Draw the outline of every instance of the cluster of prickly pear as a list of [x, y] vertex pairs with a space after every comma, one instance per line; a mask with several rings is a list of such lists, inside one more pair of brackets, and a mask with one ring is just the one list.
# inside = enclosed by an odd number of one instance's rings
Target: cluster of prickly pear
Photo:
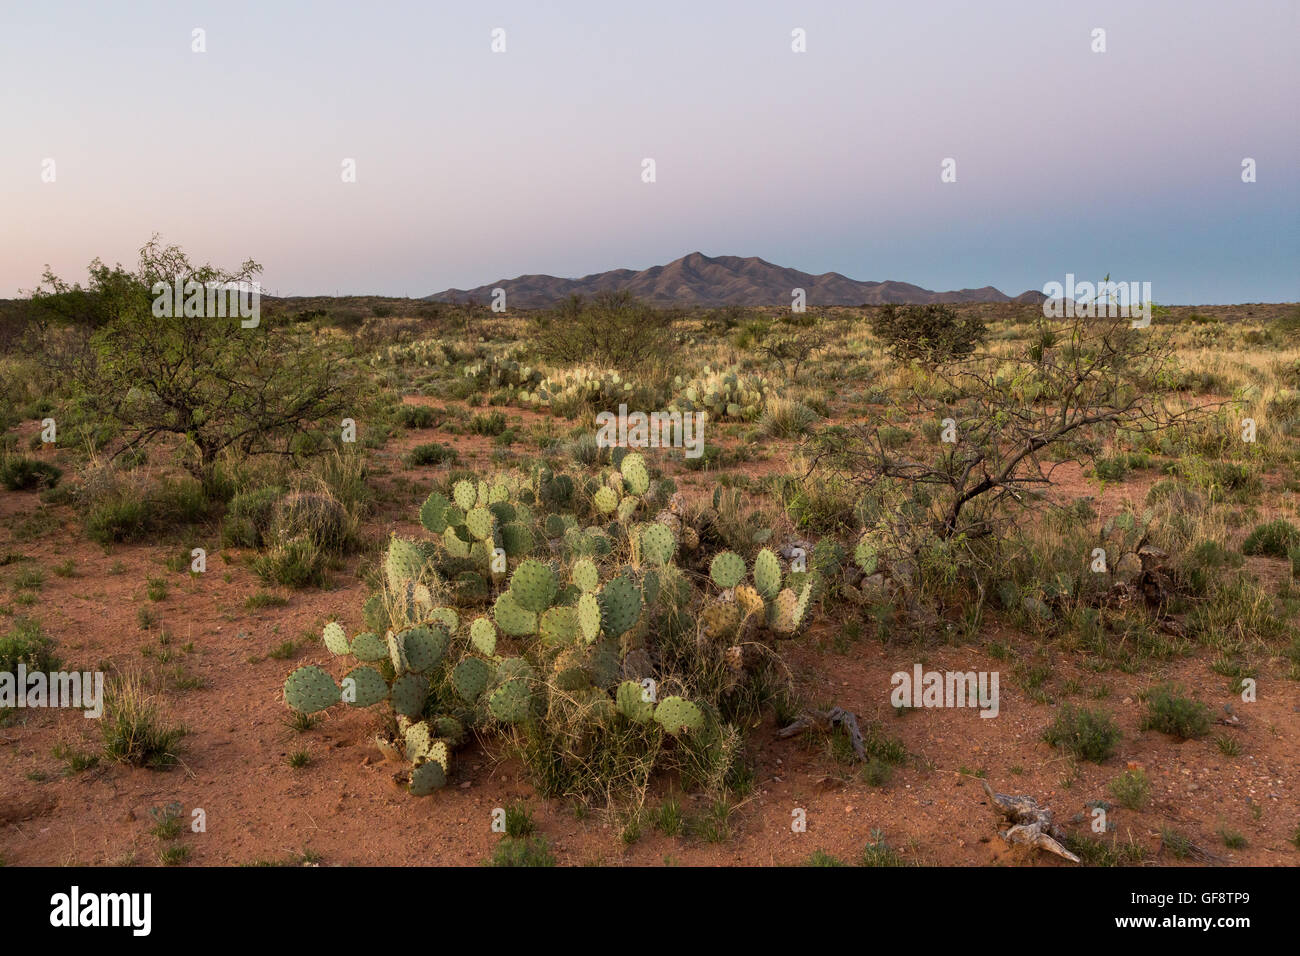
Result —
[[679, 376], [673, 382], [678, 394], [671, 407], [681, 412], [706, 411], [712, 420], [732, 419], [737, 420], [753, 420], [762, 412], [768, 397], [774, 391], [771, 383], [763, 376], [747, 375], [737, 370], [713, 371], [706, 366], [703, 377], [686, 382]]
[[610, 403], [616, 404], [621, 400], [625, 401], [634, 392], [634, 385], [622, 377], [617, 370], [586, 367], [576, 367], [558, 373], [543, 380], [534, 387], [526, 387], [519, 392], [520, 400], [542, 407], [548, 407], [569, 402], [593, 404]]
[[649, 472], [644, 457], [637, 453], [628, 453], [623, 455], [616, 469], [612, 469], [605, 474], [603, 483], [592, 492], [592, 506], [597, 513], [607, 519], [614, 519], [627, 524], [642, 505], [643, 498], [650, 490], [651, 482]]
[[415, 365], [427, 367], [449, 365], [451, 360], [447, 347], [438, 339], [426, 339], [413, 342], [389, 346], [387, 350], [372, 357], [370, 365]]
[[510, 559], [517, 559], [532, 552], [535, 542], [532, 530], [533, 516], [531, 508], [520, 499], [515, 480], [499, 477], [492, 482], [461, 480], [454, 485], [451, 499], [437, 492], [431, 493], [420, 510], [421, 524], [438, 538], [448, 557], [468, 562], [469, 570], [463, 570], [455, 583], [459, 591], [475, 594], [486, 594], [486, 578], [501, 579], [507, 572]]
[[[752, 570], [752, 583], [745, 582], [748, 569], [744, 558], [731, 551], [719, 552], [712, 560], [709, 570], [710, 577], [723, 592], [716, 604], [706, 606], [701, 615], [701, 631], [705, 636], [718, 639], [746, 633], [753, 628], [765, 628], [783, 637], [792, 636], [804, 622], [811, 599], [814, 583], [805, 573], [796, 579], [794, 573], [783, 577], [780, 559], [774, 551], [764, 547], [756, 556]], [[714, 611], [719, 604], [730, 607]]]
[[496, 355], [467, 366], [465, 370], [466, 377], [474, 379], [479, 386], [486, 388], [520, 390], [521, 396], [544, 381], [542, 371], [521, 363], [508, 355]]

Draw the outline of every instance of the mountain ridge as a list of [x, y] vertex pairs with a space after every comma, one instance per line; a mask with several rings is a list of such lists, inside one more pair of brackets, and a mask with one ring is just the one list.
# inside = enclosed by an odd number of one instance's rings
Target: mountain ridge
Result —
[[1013, 298], [992, 287], [935, 292], [907, 282], [854, 280], [835, 271], [815, 275], [769, 262], [759, 257], [707, 256], [697, 250], [668, 263], [638, 271], [624, 268], [573, 278], [528, 274], [467, 289], [452, 288], [423, 297], [425, 301], [462, 302], [471, 299], [490, 303], [495, 288], [505, 288], [507, 306], [522, 308], [545, 308], [574, 294], [586, 296], [624, 289], [655, 305], [706, 306], [768, 306], [790, 303], [794, 288], [804, 288], [809, 306], [840, 306], [988, 302], [1023, 302], [1037, 305], [1046, 297], [1032, 289]]

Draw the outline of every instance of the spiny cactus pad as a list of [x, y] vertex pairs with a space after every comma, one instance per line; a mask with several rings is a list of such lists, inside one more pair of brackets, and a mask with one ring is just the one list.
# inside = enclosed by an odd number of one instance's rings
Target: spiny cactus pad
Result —
[[362, 665], [355, 668], [346, 675], [342, 682], [342, 699], [351, 706], [360, 707], [368, 707], [387, 699], [389, 692], [389, 686], [380, 673], [372, 667]]
[[756, 589], [747, 585], [739, 585], [734, 592], [735, 601], [745, 617], [751, 614], [765, 614], [765, 602]]
[[466, 657], [457, 664], [452, 673], [452, 683], [458, 695], [469, 704], [479, 699], [492, 677], [492, 666], [487, 662], [477, 657]]
[[496, 628], [488, 618], [478, 618], [470, 625], [470, 642], [475, 649], [486, 656], [492, 656], [495, 652], [497, 637]]
[[652, 719], [655, 709], [655, 704], [646, 698], [647, 694], [641, 684], [635, 681], [624, 681], [618, 687], [616, 694], [616, 704], [618, 712], [630, 720], [639, 723], [647, 723]]
[[528, 611], [539, 613], [547, 609], [554, 602], [558, 587], [555, 574], [549, 565], [535, 559], [526, 559], [519, 564], [511, 578], [510, 590], [519, 606]]
[[779, 592], [781, 585], [781, 571], [779, 561], [776, 554], [771, 549], [765, 548], [760, 551], [756, 557], [753, 570], [753, 577], [756, 589], [765, 600], [769, 600]]
[[463, 512], [467, 512], [476, 505], [478, 498], [478, 491], [475, 485], [466, 479], [456, 482], [453, 488], [453, 498], [457, 507]]
[[654, 709], [654, 719], [667, 732], [675, 736], [685, 732], [696, 731], [702, 728], [704, 721], [702, 712], [697, 705], [678, 696], [670, 696], [662, 699]]
[[713, 559], [710, 566], [710, 578], [721, 588], [726, 589], [735, 587], [744, 576], [746, 568], [744, 559], [739, 555], [730, 551], [718, 553]]
[[627, 484], [627, 489], [631, 494], [639, 496], [644, 494], [648, 491], [650, 482], [648, 470], [643, 456], [637, 453], [629, 453], [624, 458], [620, 466], [620, 470]]
[[384, 641], [374, 634], [367, 631], [356, 636], [352, 643], [351, 652], [359, 661], [368, 662], [380, 661], [388, 656], [388, 650]]
[[549, 609], [542, 614], [539, 626], [541, 637], [547, 646], [556, 646], [569, 645], [576, 641], [579, 631], [578, 608], [557, 606]]
[[299, 668], [289, 675], [285, 683], [284, 690], [286, 703], [293, 709], [307, 714], [314, 713], [340, 702], [341, 698], [340, 689], [331, 676], [319, 667], [309, 665]]
[[489, 699], [489, 710], [496, 719], [504, 723], [517, 723], [527, 718], [530, 709], [531, 695], [529, 683], [522, 679], [513, 679], [506, 682], [493, 691]]
[[654, 523], [646, 526], [641, 531], [640, 540], [643, 558], [652, 565], [661, 566], [669, 562], [672, 558], [676, 551], [676, 542], [671, 531], [665, 525]]
[[476, 540], [483, 541], [491, 538], [495, 527], [495, 520], [493, 515], [486, 507], [474, 507], [466, 514], [466, 526], [470, 533]]
[[574, 562], [571, 571], [571, 581], [583, 592], [595, 592], [599, 585], [599, 575], [596, 565], [589, 558], [582, 558]]
[[600, 633], [602, 617], [601, 604], [596, 594], [590, 593], [583, 593], [579, 599], [577, 609], [579, 626], [584, 637], [588, 642], [594, 641]]
[[436, 534], [441, 534], [446, 530], [447, 524], [445, 513], [450, 503], [446, 497], [437, 492], [432, 492], [421, 507], [420, 515], [422, 525], [429, 531]]
[[513, 591], [504, 591], [498, 597], [493, 608], [493, 615], [498, 626], [507, 634], [513, 636], [522, 636], [534, 634], [537, 629], [537, 614], [520, 606]]
[[406, 730], [404, 736], [404, 754], [407, 761], [413, 763], [420, 761], [426, 756], [433, 737], [429, 724], [423, 720], [409, 726]]
[[779, 592], [775, 599], [768, 605], [768, 624], [773, 630], [786, 635], [792, 634], [796, 628], [795, 611], [797, 604], [797, 598], [793, 591], [787, 588]]
[[417, 579], [423, 566], [423, 557], [417, 547], [411, 542], [394, 536], [391, 538], [385, 562], [385, 573], [390, 589], [399, 592], [404, 590], [406, 582]]
[[870, 576], [876, 573], [878, 562], [878, 552], [874, 545], [865, 535], [859, 542], [855, 550], [855, 561], [864, 574]]
[[415, 796], [425, 796], [446, 785], [446, 770], [437, 760], [427, 760], [412, 769], [409, 790]]
[[422, 712], [429, 690], [429, 679], [413, 674], [406, 674], [399, 677], [393, 682], [390, 693], [394, 710], [398, 714], [413, 719], [419, 717]]
[[593, 504], [598, 511], [603, 514], [608, 514], [614, 511], [618, 506], [619, 498], [617, 492], [607, 486], [603, 486], [596, 491], [593, 497]]
[[337, 622], [331, 622], [325, 625], [323, 632], [323, 640], [328, 650], [336, 656], [350, 653], [351, 648], [344, 628]]
[[449, 635], [440, 627], [429, 628], [417, 627], [404, 632], [400, 636], [407, 669], [417, 673], [428, 672], [440, 662], [449, 642]]
[[618, 637], [630, 630], [636, 623], [640, 615], [642, 604], [640, 591], [633, 579], [626, 574], [609, 581], [600, 593], [601, 625], [606, 634], [612, 637]]
[[731, 635], [740, 624], [742, 613], [738, 604], [717, 602], [707, 605], [700, 615], [699, 622], [702, 633], [711, 641], [717, 641]]

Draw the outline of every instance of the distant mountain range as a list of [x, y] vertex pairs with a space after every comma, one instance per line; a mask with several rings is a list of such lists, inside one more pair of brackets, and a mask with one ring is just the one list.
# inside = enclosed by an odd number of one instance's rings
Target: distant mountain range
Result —
[[517, 308], [546, 308], [574, 293], [587, 296], [600, 292], [628, 289], [638, 297], [658, 305], [703, 306], [739, 305], [770, 306], [790, 303], [793, 289], [804, 288], [808, 306], [842, 306], [981, 302], [1000, 303], [1014, 301], [1037, 306], [1046, 296], [1032, 289], [1013, 299], [992, 286], [939, 293], [900, 281], [856, 281], [834, 271], [816, 275], [772, 264], [758, 257], [708, 256], [695, 252], [669, 263], [640, 271], [619, 269], [574, 279], [542, 275], [525, 275], [469, 289], [450, 289], [425, 297], [428, 301], [491, 303], [494, 288], [506, 289], [506, 305]]

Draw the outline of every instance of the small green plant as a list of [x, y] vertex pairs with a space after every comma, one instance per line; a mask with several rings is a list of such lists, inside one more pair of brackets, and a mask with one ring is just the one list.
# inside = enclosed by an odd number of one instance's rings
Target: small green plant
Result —
[[1202, 704], [1182, 695], [1181, 688], [1166, 683], [1153, 689], [1147, 693], [1148, 712], [1140, 725], [1143, 730], [1154, 729], [1179, 739], [1195, 739], [1205, 736], [1209, 731], [1211, 724], [1209, 710]]
[[411, 467], [434, 466], [444, 464], [456, 464], [459, 460], [459, 455], [455, 449], [445, 443], [426, 443], [413, 447], [406, 456], [407, 465]]
[[1068, 704], [1061, 707], [1054, 721], [1044, 733], [1044, 739], [1049, 745], [1067, 750], [1077, 758], [1101, 764], [1112, 756], [1122, 734], [1109, 715], [1103, 711], [1080, 708]]
[[504, 836], [494, 848], [492, 857], [487, 865], [495, 867], [553, 867], [556, 861], [544, 836], [517, 837]]
[[161, 849], [159, 856], [162, 866], [172, 866], [179, 865], [188, 861], [191, 855], [191, 849], [188, 845], [178, 844], [171, 844]]
[[1227, 848], [1237, 850], [1246, 848], [1248, 844], [1244, 835], [1238, 831], [1233, 830], [1226, 827], [1219, 827], [1218, 833]]
[[532, 835], [536, 830], [536, 824], [531, 812], [527, 805], [521, 802], [515, 802], [506, 807], [504, 816], [505, 832], [508, 837], [524, 837]]
[[119, 678], [110, 684], [106, 697], [102, 727], [105, 757], [111, 761], [154, 769], [164, 769], [175, 764], [177, 747], [186, 732], [183, 727], [169, 725], [156, 698], [147, 692], [142, 678], [136, 673]]
[[152, 807], [147, 811], [154, 823], [150, 830], [151, 834], [160, 840], [169, 841], [177, 839], [183, 831], [182, 806], [179, 802], [173, 802], [161, 807]]
[[862, 856], [861, 865], [868, 867], [902, 867], [908, 865], [906, 861], [899, 852], [887, 843], [883, 831], [876, 829], [871, 832], [871, 838], [865, 847]]
[[1222, 734], [1215, 737], [1215, 743], [1218, 749], [1224, 756], [1233, 757], [1239, 756], [1242, 752], [1242, 748], [1240, 743], [1237, 739], [1226, 734]]
[[1290, 549], [1300, 545], [1300, 529], [1288, 521], [1282, 519], [1278, 519], [1256, 526], [1245, 540], [1242, 546], [1243, 553], [1249, 555], [1263, 555], [1283, 558], [1287, 557]]
[[821, 850], [816, 850], [803, 862], [803, 866], [810, 867], [843, 867], [847, 865], [843, 861], [836, 857]]
[[308, 766], [311, 762], [311, 758], [310, 753], [304, 750], [299, 750], [289, 754], [288, 761], [290, 767], [296, 769], [300, 769]]
[[673, 837], [681, 835], [684, 830], [685, 820], [680, 802], [674, 796], [665, 799], [653, 813], [653, 824], [656, 829], [667, 836]]
[[54, 651], [54, 642], [43, 630], [39, 622], [28, 617], [17, 617], [8, 631], [0, 640], [0, 672], [16, 673], [20, 662], [28, 672], [47, 672], [58, 670], [61, 661]]
[[10, 491], [24, 491], [55, 487], [62, 475], [62, 471], [53, 464], [35, 459], [23, 457], [8, 457], [0, 461], [0, 484]]
[[1150, 782], [1144, 770], [1137, 769], [1127, 771], [1119, 777], [1111, 781], [1109, 788], [1111, 793], [1121, 805], [1127, 809], [1134, 810], [1141, 809], [1147, 802], [1150, 796]]
[[150, 600], [156, 602], [162, 601], [166, 598], [168, 591], [168, 586], [166, 580], [160, 577], [151, 577], [147, 579], [147, 595]]

